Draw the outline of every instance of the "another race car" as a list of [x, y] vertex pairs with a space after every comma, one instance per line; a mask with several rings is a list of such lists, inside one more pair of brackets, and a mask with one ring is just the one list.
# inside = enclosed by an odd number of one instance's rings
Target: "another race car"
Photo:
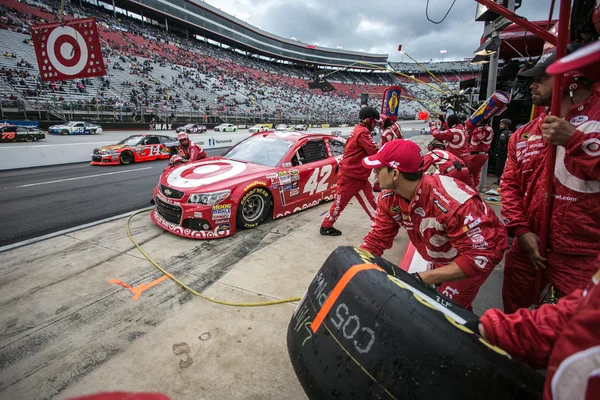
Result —
[[300, 131], [304, 131], [308, 129], [306, 124], [298, 124], [296, 125], [295, 125], [294, 129]]
[[237, 131], [237, 127], [235, 125], [231, 124], [222, 124], [214, 127], [214, 131], [221, 132], [235, 132]]
[[32, 142], [38, 140], [45, 139], [45, 136], [44, 132], [38, 129], [24, 126], [20, 126], [7, 124], [8, 125], [0, 125], [0, 142], [20, 142], [18, 141]]
[[282, 124], [278, 124], [275, 129], [275, 130], [280, 131], [294, 131], [294, 127], [290, 125]]
[[179, 126], [176, 130], [177, 133], [182, 131], [185, 132], [189, 129], [193, 134], [198, 133], [203, 133], [207, 131], [207, 127], [205, 125], [195, 124], [187, 124], [187, 125], [180, 127]]
[[130, 164], [134, 162], [152, 161], [162, 159], [169, 159], [171, 155], [176, 154], [179, 143], [177, 139], [169, 136], [157, 135], [133, 135], [114, 145], [110, 145], [95, 149], [93, 150], [91, 165], [109, 165]]
[[259, 125], [255, 125], [250, 128], [249, 129], [249, 133], [254, 134], [254, 133], [265, 132], [270, 130], [271, 129], [266, 126]]
[[100, 125], [94, 124], [88, 122], [80, 121], [71, 121], [62, 125], [54, 125], [49, 127], [48, 132], [50, 134], [73, 135], [83, 135], [88, 134], [92, 135], [95, 134], [102, 133], [102, 129]]
[[167, 169], [162, 175], [154, 192], [155, 209], [151, 213], [152, 220], [163, 229], [180, 236], [199, 239], [219, 238], [233, 235], [237, 229], [249, 229], [257, 226], [269, 217], [278, 218], [318, 205], [321, 201], [333, 199], [337, 182], [337, 168], [344, 151], [344, 142], [327, 134], [311, 134], [291, 132], [268, 132], [254, 135], [237, 144], [220, 157], [213, 157]]

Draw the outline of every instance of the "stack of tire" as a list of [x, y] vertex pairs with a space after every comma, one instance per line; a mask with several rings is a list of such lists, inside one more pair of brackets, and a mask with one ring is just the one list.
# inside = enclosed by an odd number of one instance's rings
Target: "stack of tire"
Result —
[[312, 282], [294, 314], [288, 328], [288, 351], [297, 376], [310, 399], [345, 399], [541, 399], [544, 380], [543, 374], [516, 361], [500, 349], [491, 345], [466, 326], [476, 326], [477, 317], [385, 260], [353, 247], [340, 247], [331, 254]]

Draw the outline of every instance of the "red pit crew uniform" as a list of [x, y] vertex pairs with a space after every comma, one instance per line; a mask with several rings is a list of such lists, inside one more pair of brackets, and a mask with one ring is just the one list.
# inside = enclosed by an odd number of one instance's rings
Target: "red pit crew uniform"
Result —
[[470, 140], [469, 155], [466, 157], [465, 161], [469, 168], [470, 173], [474, 188], [478, 187], [480, 183], [480, 177], [483, 167], [489, 156], [488, 154], [494, 134], [493, 129], [489, 126], [479, 126], [473, 130], [470, 136]]
[[[600, 110], [599, 93], [596, 88], [593, 95], [587, 100], [572, 107], [565, 119], [578, 129], [565, 145], [557, 147], [553, 189], [554, 197], [550, 224], [549, 247], [545, 272], [545, 278], [563, 294], [569, 294], [586, 286], [595, 270], [594, 260], [600, 249]], [[502, 201], [502, 216], [509, 231], [517, 237], [530, 231], [540, 236], [540, 227], [543, 216], [543, 204], [546, 193], [545, 160], [549, 145], [542, 137], [541, 126], [546, 114], [542, 115], [515, 132], [509, 139], [507, 164], [501, 181]], [[528, 307], [534, 294], [535, 273], [530, 259], [518, 240], [514, 240], [506, 258], [503, 287], [503, 300], [505, 312], [511, 313], [522, 307]]]
[[[428, 174], [439, 174], [451, 177], [459, 180], [469, 185], [471, 184], [469, 170], [463, 161], [454, 155], [444, 150], [435, 149], [427, 153], [423, 157], [423, 171]], [[456, 167], [457, 163], [461, 166], [460, 170]]]
[[[436, 139], [441, 140], [446, 142], [446, 150], [453, 154], [464, 161], [469, 154], [469, 134], [465, 127], [461, 124], [457, 124], [452, 128], [440, 131], [435, 123], [430, 123], [430, 128], [432, 136]], [[443, 127], [447, 127], [446, 123]]]
[[410, 240], [422, 257], [431, 263], [434, 268], [441, 267], [454, 261], [467, 276], [464, 280], [440, 284], [438, 291], [468, 309], [472, 309], [472, 301], [492, 270], [502, 259], [504, 251], [508, 246], [506, 229], [490, 207], [486, 205], [475, 191], [460, 181], [442, 175], [423, 175], [414, 197], [410, 203], [392, 191], [384, 191], [380, 196], [375, 220], [361, 247], [375, 255], [381, 256], [384, 251], [392, 247], [393, 241], [401, 225], [406, 229]]
[[194, 141], [189, 141], [189, 145], [186, 147], [179, 145], [178, 148], [179, 155], [188, 161], [195, 161], [203, 159], [207, 156], [206, 152], [198, 145]]
[[[480, 321], [484, 328], [486, 337], [491, 343], [500, 347], [516, 358], [526, 362], [534, 368], [547, 368], [547, 372], [544, 390], [544, 400], [600, 399], [600, 270], [598, 270], [585, 290], [577, 290], [570, 295], [559, 300], [556, 305], [546, 304], [532, 311], [521, 309], [515, 313], [508, 315], [496, 309], [487, 310]], [[600, 256], [594, 267], [600, 267]]]
[[381, 133], [381, 146], [390, 141], [403, 138], [403, 135], [400, 127], [398, 123], [395, 122]]
[[[394, 123], [382, 132], [381, 139], [381, 147], [386, 143], [398, 139], [403, 139], [403, 135], [400, 127], [398, 123]], [[373, 190], [377, 191], [381, 191], [380, 184], [376, 178], [373, 184]]]
[[362, 159], [377, 153], [378, 148], [370, 132], [365, 126], [358, 124], [350, 134], [346, 143], [343, 157], [340, 163], [338, 177], [336, 192], [333, 203], [321, 226], [325, 228], [332, 227], [341, 213], [353, 197], [356, 197], [358, 201], [370, 218], [373, 219], [374, 211], [377, 207], [377, 203], [374, 196], [371, 184], [368, 180], [371, 170], [362, 166]]

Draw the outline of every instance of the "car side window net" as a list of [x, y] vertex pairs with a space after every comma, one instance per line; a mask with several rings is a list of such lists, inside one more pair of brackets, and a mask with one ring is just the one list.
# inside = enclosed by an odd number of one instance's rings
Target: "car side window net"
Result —
[[310, 141], [303, 145], [299, 152], [303, 159], [303, 163], [309, 163], [318, 161], [323, 160], [327, 158], [327, 151], [323, 140], [316, 141]]

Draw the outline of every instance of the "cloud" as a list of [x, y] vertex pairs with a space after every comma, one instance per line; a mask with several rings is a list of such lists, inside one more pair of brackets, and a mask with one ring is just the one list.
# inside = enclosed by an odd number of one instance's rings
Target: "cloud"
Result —
[[[473, 57], [473, 52], [479, 45], [484, 26], [484, 22], [475, 22], [476, 2], [458, 0], [444, 21], [438, 24], [428, 21], [425, 14], [426, 0], [385, 0], [357, 1], [329, 0], [325, 2], [318, 0], [306, 0], [302, 2], [295, 0], [208, 0], [207, 2], [231, 14], [248, 15], [248, 22], [268, 32], [286, 38], [294, 37], [303, 42], [312, 44], [316, 42], [323, 46], [334, 48], [340, 46], [347, 50], [357, 51], [361, 49], [374, 53], [388, 53], [390, 61], [400, 61], [402, 56], [397, 50], [399, 44], [403, 45], [411, 56], [419, 61], [440, 60], [440, 49], [447, 49], [444, 60], [460, 60]], [[517, 13], [531, 20], [547, 20], [551, 0], [535, 0], [524, 3]], [[435, 21], [441, 21], [453, 0], [429, 0], [429, 18]]]

